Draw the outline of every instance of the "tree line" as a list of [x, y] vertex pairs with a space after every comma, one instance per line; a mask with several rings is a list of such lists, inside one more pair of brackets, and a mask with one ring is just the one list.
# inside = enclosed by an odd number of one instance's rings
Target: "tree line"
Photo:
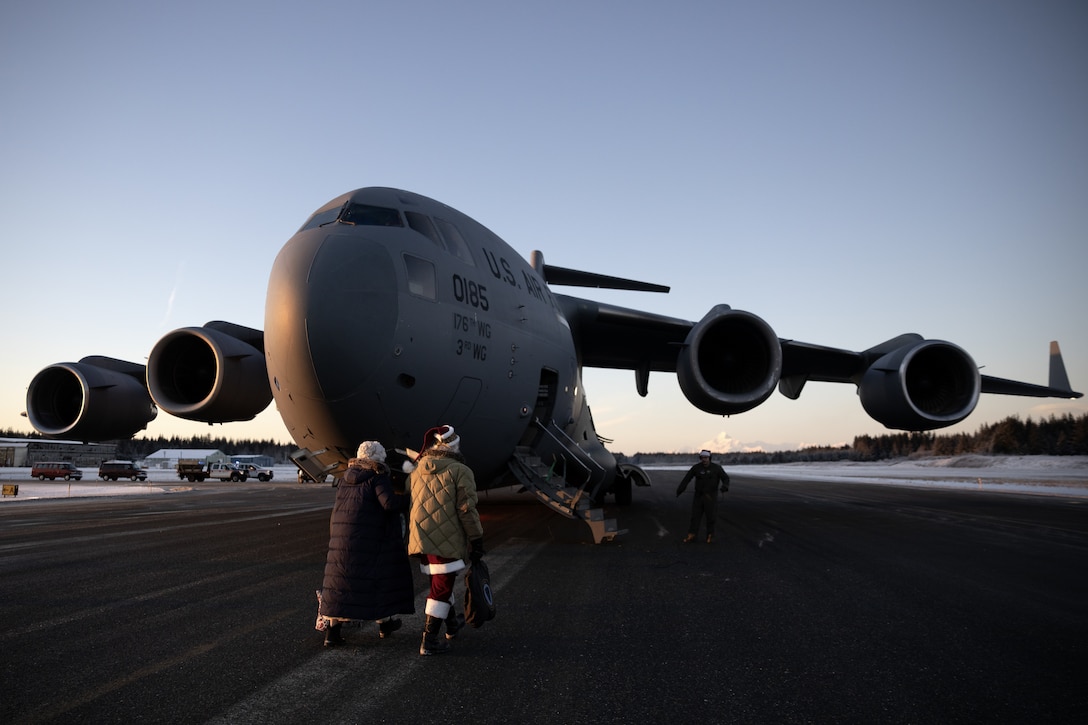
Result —
[[[958, 433], [910, 432], [855, 436], [852, 445], [807, 447], [799, 450], [767, 452], [762, 451], [715, 453], [715, 458], [721, 463], [746, 464], [834, 461], [872, 461], [921, 456], [988, 455], [1088, 455], [1088, 413], [1077, 416], [1067, 414], [1036, 421], [1029, 417], [1024, 421], [1015, 415], [993, 424], [982, 424], [975, 433]], [[628, 462], [639, 464], [691, 462], [692, 453], [640, 453], [624, 458]]]
[[[940, 434], [931, 432], [891, 433], [877, 436], [865, 435], [855, 437], [852, 445], [808, 447], [793, 451], [714, 453], [719, 462], [752, 464], [851, 460], [856, 461], [872, 461], [908, 457], [978, 454], [985, 455], [1088, 455], [1088, 413], [1077, 416], [1067, 414], [1038, 421], [1013, 416], [993, 424], [982, 424], [975, 433]], [[164, 436], [115, 441], [118, 458], [141, 460], [161, 449], [214, 449], [236, 455], [266, 455], [277, 463], [290, 464], [289, 456], [298, 446], [271, 440], [232, 439], [205, 435], [192, 437]], [[622, 461], [639, 464], [689, 462], [693, 454], [656, 452], [617, 457]], [[41, 434], [2, 430], [0, 437], [23, 438], [42, 438]]]
[[[289, 455], [297, 449], [297, 445], [280, 443], [270, 439], [233, 439], [220, 436], [203, 435], [188, 437], [172, 436], [166, 437], [125, 439], [105, 442], [116, 445], [116, 454], [119, 459], [130, 460], [142, 460], [161, 449], [199, 449], [218, 450], [231, 455], [266, 455], [278, 464], [291, 464]], [[10, 430], [0, 430], [0, 437], [16, 438], [45, 439], [38, 432], [29, 433]]]
[[974, 434], [966, 433], [936, 435], [932, 433], [917, 433], [881, 437], [857, 436], [852, 447], [859, 460], [875, 460], [923, 454], [942, 456], [969, 454], [1014, 455], [1088, 455], [1088, 413], [1077, 417], [1066, 413], [1035, 422], [1030, 416], [1025, 421], [1014, 415], [995, 424], [982, 424]]
[[203, 435], [191, 437], [161, 437], [150, 439], [116, 440], [118, 457], [124, 459], [141, 460], [161, 449], [204, 449], [219, 450], [230, 455], [261, 455], [269, 457], [278, 464], [291, 464], [289, 455], [299, 447], [293, 444], [283, 444], [270, 439], [232, 439], [224, 437]]

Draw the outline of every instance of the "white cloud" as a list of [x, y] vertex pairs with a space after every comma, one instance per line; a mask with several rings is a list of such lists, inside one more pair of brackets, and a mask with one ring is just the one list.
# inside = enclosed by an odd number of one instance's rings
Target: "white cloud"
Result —
[[723, 430], [712, 439], [704, 442], [698, 447], [691, 450], [695, 451], [705, 449], [715, 453], [748, 452], [783, 450], [789, 450], [794, 447], [790, 444], [771, 444], [761, 441], [743, 442], [732, 437]]

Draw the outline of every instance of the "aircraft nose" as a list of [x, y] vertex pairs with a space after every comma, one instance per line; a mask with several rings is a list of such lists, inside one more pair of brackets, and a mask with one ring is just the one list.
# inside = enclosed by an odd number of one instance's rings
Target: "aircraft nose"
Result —
[[390, 347], [397, 323], [396, 277], [391, 257], [384, 246], [359, 234], [310, 234], [301, 234], [286, 245], [274, 263], [266, 309], [265, 344], [273, 386], [289, 381], [292, 394], [333, 402], [351, 397], [363, 389]]

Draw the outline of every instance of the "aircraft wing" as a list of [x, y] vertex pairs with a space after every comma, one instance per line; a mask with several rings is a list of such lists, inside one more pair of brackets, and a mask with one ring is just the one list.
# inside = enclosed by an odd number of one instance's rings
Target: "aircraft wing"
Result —
[[[916, 334], [905, 334], [862, 352], [857, 352], [808, 344], [790, 340], [782, 340], [783, 352], [783, 371], [779, 389], [788, 397], [796, 399], [805, 380], [860, 383], [866, 373], [881, 358], [902, 348], [926, 342], [925, 338]], [[980, 393], [1035, 397], [1080, 398], [1082, 394], [1071, 389], [1057, 342], [1050, 342], [1049, 385], [1041, 385], [983, 375], [979, 375]]]
[[705, 412], [728, 415], [744, 412], [764, 402], [776, 388], [788, 398], [797, 399], [808, 381], [854, 383], [867, 414], [891, 429], [928, 430], [955, 424], [971, 413], [982, 393], [1078, 399], [1082, 394], [1071, 390], [1056, 342], [1051, 344], [1050, 382], [1045, 386], [982, 375], [969, 353], [951, 342], [927, 339], [914, 333], [900, 335], [861, 352], [778, 338], [768, 324], [753, 314], [718, 305], [697, 322], [669, 317], [556, 294], [570, 327], [583, 366], [635, 370], [638, 394], [647, 395], [649, 371], [675, 372], [682, 391], [691, 403]]
[[557, 299], [569, 324], [582, 364], [589, 367], [675, 372], [677, 356], [694, 322], [557, 294]]
[[[657, 372], [676, 372], [679, 354], [696, 322], [556, 294], [568, 322], [583, 364], [588, 367], [638, 370], [642, 368]], [[779, 340], [782, 350], [782, 376], [833, 382], [848, 382], [865, 369], [864, 353], [788, 340]], [[920, 336], [902, 336], [902, 339], [921, 340]]]
[[1081, 393], [1072, 391], [1057, 342], [1053, 340], [1050, 344], [1049, 373], [1049, 381], [1048, 386], [1037, 385], [983, 375], [981, 379], [983, 393], [1038, 397], [1081, 398]]

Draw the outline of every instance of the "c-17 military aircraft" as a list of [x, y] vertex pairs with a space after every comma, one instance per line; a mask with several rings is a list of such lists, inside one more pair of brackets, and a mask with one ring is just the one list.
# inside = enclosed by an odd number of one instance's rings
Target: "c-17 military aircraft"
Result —
[[434, 425], [451, 424], [464, 438], [463, 452], [482, 490], [521, 484], [562, 514], [587, 520], [598, 543], [620, 532], [592, 503], [610, 492], [620, 505], [631, 501], [632, 485], [648, 485], [648, 475], [635, 466], [618, 463], [596, 431], [582, 385], [583, 366], [633, 370], [637, 392], [646, 396], [650, 372], [675, 372], [684, 395], [698, 410], [721, 415], [739, 414], [763, 403], [775, 389], [796, 400], [807, 381], [853, 383], [867, 414], [889, 428], [916, 431], [941, 428], [961, 421], [973, 411], [981, 393], [1067, 398], [1082, 397], [1071, 390], [1056, 342], [1051, 345], [1050, 384], [1041, 386], [982, 375], [969, 354], [953, 343], [906, 333], [859, 353], [782, 339], [757, 315], [719, 304], [696, 322], [556, 294], [552, 285], [667, 292], [667, 287], [547, 265], [538, 251], [527, 262], [494, 233], [465, 214], [430, 198], [393, 188], [364, 188], [340, 196], [317, 209], [280, 251], [270, 274], [263, 331], [219, 321], [169, 332], [153, 346], [146, 366], [101, 356], [48, 366], [28, 385], [27, 416], [45, 437], [99, 441], [133, 437], [162, 410], [185, 419], [213, 423], [253, 419], [273, 399], [298, 449], [293, 460], [318, 481], [343, 469], [362, 440], [378, 440], [391, 449], [409, 452]]

